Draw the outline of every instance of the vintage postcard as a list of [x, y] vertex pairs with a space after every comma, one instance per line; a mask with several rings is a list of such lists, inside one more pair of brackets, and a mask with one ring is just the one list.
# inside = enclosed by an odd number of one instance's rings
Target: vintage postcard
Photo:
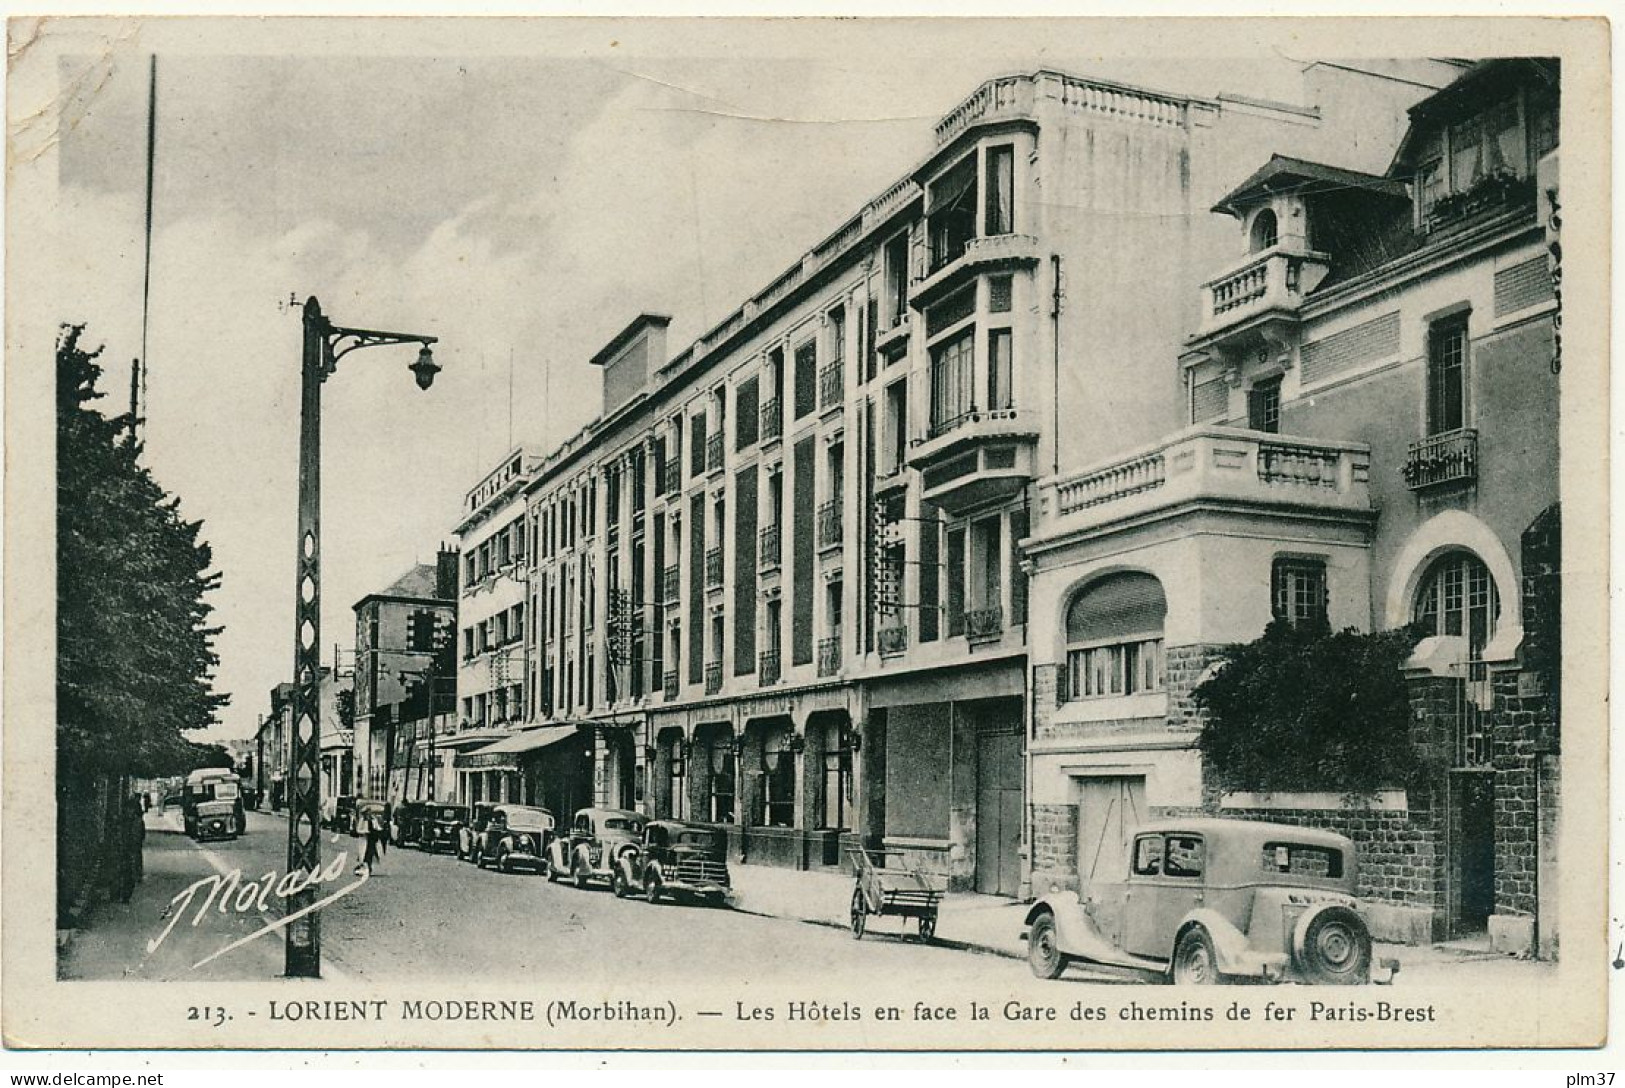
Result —
[[1607, 854], [1609, 26], [1590, 19], [273, 19], [14, 17], [8, 28], [3, 1033], [8, 1047], [1010, 1051], [1599, 1046], [1606, 1036]]

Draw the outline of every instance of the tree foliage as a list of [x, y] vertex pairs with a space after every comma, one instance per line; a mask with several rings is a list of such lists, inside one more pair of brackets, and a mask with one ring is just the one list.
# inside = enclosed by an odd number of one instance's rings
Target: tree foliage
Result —
[[1198, 743], [1208, 767], [1222, 789], [1264, 792], [1282, 790], [1331, 791], [1355, 794], [1411, 784], [1422, 769], [1409, 741], [1409, 706], [1401, 667], [1418, 640], [1410, 629], [1365, 634], [1351, 629], [1333, 633], [1326, 625], [1295, 625], [1276, 621], [1254, 642], [1229, 648], [1218, 672], [1195, 689], [1195, 699], [1208, 714]]
[[82, 346], [82, 325], [62, 328], [57, 347], [57, 708], [59, 771], [72, 775], [178, 773], [199, 765], [208, 752], [185, 736], [214, 722], [227, 697], [213, 691], [213, 672], [218, 662], [207, 594], [220, 584], [200, 523], [182, 518], [178, 499], [166, 493], [141, 463], [128, 416], [107, 417], [97, 410], [100, 350]]

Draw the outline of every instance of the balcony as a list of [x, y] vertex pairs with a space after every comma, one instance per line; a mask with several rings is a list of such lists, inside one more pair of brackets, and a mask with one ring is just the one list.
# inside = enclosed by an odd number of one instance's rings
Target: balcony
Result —
[[1004, 619], [1002, 609], [998, 607], [967, 610], [965, 614], [965, 633], [969, 641], [992, 640], [1001, 637], [1004, 627]]
[[817, 647], [817, 672], [819, 677], [827, 677], [836, 675], [841, 669], [841, 639], [838, 634], [834, 637], [820, 640]]
[[835, 498], [820, 505], [817, 510], [817, 546], [821, 551], [840, 547], [843, 539], [842, 499]]
[[1305, 297], [1322, 281], [1330, 267], [1327, 254], [1298, 248], [1295, 242], [1248, 255], [1246, 260], [1202, 286], [1202, 309], [1197, 332], [1191, 339], [1195, 346], [1245, 347], [1252, 341], [1280, 340], [1278, 326], [1296, 327], [1299, 310]]
[[764, 527], [759, 531], [758, 552], [758, 569], [764, 571], [779, 569], [781, 562], [781, 527], [778, 523]]
[[1030, 411], [1012, 408], [982, 410], [973, 406], [963, 412], [933, 421], [924, 438], [911, 441], [906, 463], [922, 473], [922, 497], [955, 515], [977, 505], [1014, 497], [1034, 476], [1033, 453], [1038, 434], [1037, 416]]
[[715, 695], [721, 691], [723, 670], [720, 662], [713, 661], [705, 664], [704, 669], [704, 690], [706, 695]]
[[674, 458], [663, 465], [658, 477], [661, 495], [674, 495], [678, 493], [681, 487], [681, 467], [678, 459]]
[[877, 646], [879, 653], [883, 656], [894, 656], [906, 652], [908, 642], [906, 626], [899, 625], [878, 629], [877, 634]]
[[724, 440], [722, 434], [713, 434], [706, 439], [706, 472], [711, 473], [719, 472], [723, 468], [724, 450]]
[[821, 409], [828, 409], [841, 403], [843, 390], [843, 364], [839, 360], [821, 369], [819, 376], [819, 404]]
[[758, 658], [758, 680], [760, 685], [765, 686], [778, 683], [781, 678], [781, 661], [780, 650], [775, 649], [761, 651]]
[[1476, 430], [1468, 428], [1433, 436], [1410, 444], [1402, 474], [1409, 488], [1418, 491], [1449, 484], [1467, 484], [1475, 481], [1478, 456]]
[[679, 600], [681, 579], [679, 565], [675, 564], [663, 568], [661, 583], [663, 603], [674, 604]]
[[968, 239], [963, 245], [935, 255], [931, 267], [910, 289], [909, 302], [913, 308], [923, 308], [972, 277], [983, 272], [1032, 267], [1039, 261], [1039, 244], [1036, 237], [1019, 234], [1002, 234]]
[[1085, 532], [1168, 508], [1196, 504], [1237, 507], [1251, 512], [1266, 506], [1283, 506], [1319, 517], [1338, 513], [1363, 522], [1373, 517], [1368, 486], [1370, 451], [1365, 444], [1310, 439], [1221, 427], [1195, 427], [1178, 434], [1164, 443], [1073, 476], [1040, 482], [1040, 499], [1054, 515], [1045, 537]]
[[782, 435], [783, 413], [782, 401], [776, 397], [765, 402], [760, 409], [760, 419], [759, 440], [762, 445], [779, 439]]
[[707, 589], [716, 589], [721, 588], [723, 581], [723, 560], [722, 549], [719, 547], [708, 549], [705, 554], [705, 577]]
[[678, 673], [674, 671], [666, 671], [663, 676], [663, 695], [666, 701], [676, 700], [679, 695], [679, 686]]

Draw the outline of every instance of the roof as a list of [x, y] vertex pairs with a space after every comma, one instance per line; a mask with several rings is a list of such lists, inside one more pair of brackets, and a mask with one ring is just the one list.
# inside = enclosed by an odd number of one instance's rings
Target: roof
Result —
[[[645, 312], [639, 314], [590, 359], [590, 365], [599, 366], [606, 365], [641, 332], [646, 328], [666, 328], [671, 322], [673, 318], [669, 315]], [[663, 365], [664, 361], [656, 361], [656, 366]]]
[[390, 598], [436, 602], [445, 600], [437, 595], [437, 568], [436, 564], [418, 563], [384, 589], [366, 594], [353, 607], [358, 608], [369, 600], [380, 598]]
[[1240, 206], [1278, 191], [1301, 188], [1313, 192], [1349, 189], [1361, 189], [1383, 196], [1406, 200], [1408, 194], [1402, 183], [1380, 176], [1281, 155], [1275, 153], [1265, 165], [1256, 171], [1213, 206], [1212, 211], [1238, 216]]
[[1345, 836], [1325, 829], [1264, 821], [1213, 817], [1178, 818], [1170, 817], [1148, 821], [1135, 828], [1135, 832], [1188, 832], [1200, 834], [1252, 838], [1259, 840], [1288, 839], [1307, 844], [1319, 844], [1348, 849], [1352, 843]]
[[1545, 82], [1555, 89], [1559, 79], [1560, 61], [1554, 58], [1495, 58], [1478, 63], [1443, 88], [1412, 106], [1408, 112], [1410, 124], [1396, 152], [1388, 172], [1391, 177], [1405, 177], [1413, 172], [1413, 159], [1421, 133], [1432, 130], [1440, 123], [1480, 111], [1493, 104], [1497, 97], [1517, 86], [1535, 82]]

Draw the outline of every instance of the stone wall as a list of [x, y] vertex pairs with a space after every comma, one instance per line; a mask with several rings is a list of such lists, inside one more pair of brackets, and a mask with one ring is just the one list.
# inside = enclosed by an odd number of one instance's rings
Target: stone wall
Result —
[[1052, 885], [1070, 889], [1077, 887], [1077, 844], [1078, 806], [1074, 804], [1033, 804], [1032, 809], [1032, 832], [1031, 859], [1033, 892], [1037, 895], [1047, 894]]
[[1164, 664], [1164, 685], [1167, 695], [1167, 721], [1170, 729], [1191, 732], [1199, 730], [1207, 715], [1197, 707], [1194, 692], [1207, 669], [1223, 655], [1224, 645], [1195, 643], [1166, 649]]

